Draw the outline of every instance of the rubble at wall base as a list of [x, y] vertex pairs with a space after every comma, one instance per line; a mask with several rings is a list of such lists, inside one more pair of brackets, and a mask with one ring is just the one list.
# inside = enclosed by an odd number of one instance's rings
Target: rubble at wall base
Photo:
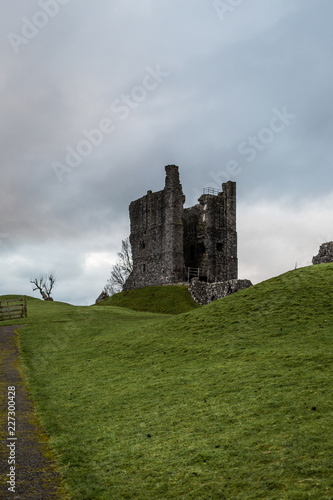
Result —
[[200, 281], [196, 278], [193, 278], [189, 286], [189, 290], [193, 299], [200, 305], [205, 305], [218, 299], [223, 298], [231, 294], [239, 291], [243, 289], [248, 288], [253, 285], [250, 280], [244, 280], [234, 279], [226, 281], [212, 283], [208, 283]]
[[[253, 286], [250, 280], [242, 279], [244, 280], [235, 279], [219, 282], [209, 283], [201, 281], [197, 278], [193, 278], [190, 282], [180, 282], [161, 285], [157, 283], [148, 286], [184, 286], [189, 289], [189, 291], [194, 301], [200, 305], [205, 305], [218, 299], [220, 299], [244, 289]], [[125, 288], [124, 288], [123, 291], [130, 290]], [[135, 287], [138, 288], [146, 288], [144, 287]]]

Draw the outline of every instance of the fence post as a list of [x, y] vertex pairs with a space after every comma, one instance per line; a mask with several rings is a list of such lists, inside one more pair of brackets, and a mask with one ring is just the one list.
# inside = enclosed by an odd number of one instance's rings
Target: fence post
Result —
[[23, 304], [22, 317], [25, 318], [27, 317], [27, 308], [26, 297], [24, 294], [23, 299]]

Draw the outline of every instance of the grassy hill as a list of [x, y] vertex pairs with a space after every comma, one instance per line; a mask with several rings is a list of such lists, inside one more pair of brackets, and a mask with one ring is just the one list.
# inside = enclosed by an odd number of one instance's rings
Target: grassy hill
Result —
[[20, 330], [20, 347], [33, 396], [43, 423], [51, 438], [51, 444], [58, 457], [63, 476], [75, 499], [171, 499], [331, 499], [333, 487], [330, 455], [332, 447], [332, 400], [333, 264], [327, 264], [292, 271], [208, 305], [176, 316], [134, 311], [123, 307], [104, 306], [78, 307], [29, 299], [27, 326]]
[[192, 299], [187, 287], [183, 286], [152, 286], [143, 288], [121, 292], [114, 295], [103, 300], [96, 305], [101, 306], [106, 306], [104, 305], [124, 307], [138, 311], [145, 311], [168, 314], [178, 314], [190, 311], [200, 306]]

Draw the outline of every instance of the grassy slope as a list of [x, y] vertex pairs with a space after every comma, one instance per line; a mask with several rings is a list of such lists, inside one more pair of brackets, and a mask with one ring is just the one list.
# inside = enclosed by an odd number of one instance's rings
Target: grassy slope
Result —
[[104, 305], [124, 307], [139, 311], [145, 311], [168, 314], [178, 314], [190, 311], [199, 307], [192, 298], [188, 290], [185, 286], [165, 286], [161, 287], [153, 286], [122, 292], [114, 295], [101, 301], [98, 305], [106, 306]]
[[51, 442], [58, 455], [63, 474], [74, 498], [113, 499], [131, 498], [146, 499], [193, 498], [282, 499], [331, 499], [332, 484], [329, 458], [332, 446], [331, 415], [333, 308], [333, 265], [320, 265], [294, 271], [188, 313], [173, 318], [112, 307], [78, 307], [30, 300], [28, 325], [21, 333], [21, 348], [31, 388], [45, 427], [51, 436]]

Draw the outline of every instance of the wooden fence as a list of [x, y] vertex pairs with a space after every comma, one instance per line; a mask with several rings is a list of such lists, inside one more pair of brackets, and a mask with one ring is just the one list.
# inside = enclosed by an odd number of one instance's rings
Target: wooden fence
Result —
[[26, 296], [16, 299], [4, 300], [0, 301], [0, 321], [27, 317], [27, 311]]

